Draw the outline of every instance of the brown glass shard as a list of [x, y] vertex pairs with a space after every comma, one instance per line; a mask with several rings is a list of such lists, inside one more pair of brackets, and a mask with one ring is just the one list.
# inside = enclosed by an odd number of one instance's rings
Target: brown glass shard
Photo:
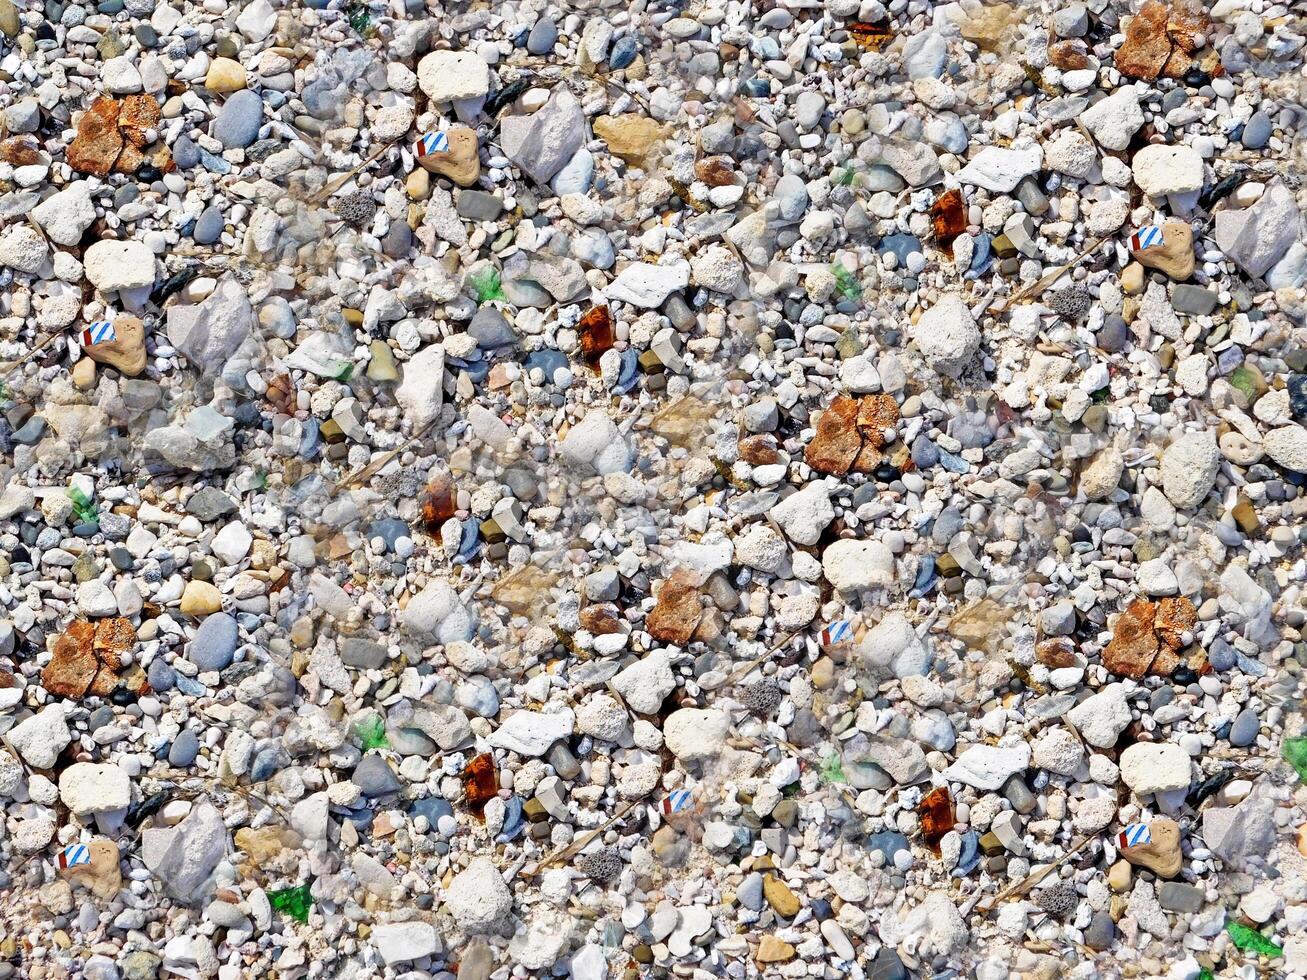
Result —
[[614, 346], [615, 338], [612, 320], [607, 306], [596, 306], [582, 316], [577, 327], [582, 356], [588, 367], [597, 372], [602, 355]]
[[497, 795], [499, 787], [499, 777], [494, 765], [493, 756], [489, 753], [484, 753], [475, 757], [464, 769], [461, 775], [467, 806], [479, 820], [484, 820], [484, 807], [489, 800]]
[[923, 837], [928, 845], [938, 854], [939, 844], [943, 837], [954, 828], [955, 820], [953, 802], [946, 787], [941, 786], [936, 788], [924, 797], [918, 807]]
[[427, 532], [439, 540], [441, 535], [441, 528], [445, 521], [453, 517], [456, 510], [456, 496], [452, 480], [447, 473], [439, 473], [431, 477], [424, 489], [421, 500], [421, 507], [424, 526]]
[[892, 39], [892, 33], [888, 25], [863, 22], [856, 22], [848, 26], [849, 35], [862, 50], [879, 51]]
[[939, 196], [931, 207], [931, 218], [936, 239], [941, 249], [948, 249], [951, 255], [954, 240], [967, 229], [967, 215], [960, 189], [955, 188], [947, 191]]

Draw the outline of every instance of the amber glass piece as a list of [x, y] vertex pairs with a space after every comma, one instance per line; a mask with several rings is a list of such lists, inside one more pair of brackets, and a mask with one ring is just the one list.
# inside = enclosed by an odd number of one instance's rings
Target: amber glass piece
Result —
[[938, 787], [930, 792], [921, 802], [918, 808], [924, 839], [931, 848], [938, 852], [940, 840], [954, 827], [955, 821], [953, 803], [946, 787]]
[[612, 320], [607, 306], [595, 306], [582, 317], [578, 324], [578, 331], [583, 359], [592, 370], [598, 371], [600, 359], [604, 353], [613, 347], [615, 338]]
[[951, 254], [953, 241], [966, 230], [967, 224], [966, 214], [960, 190], [951, 189], [938, 197], [930, 209], [935, 236], [941, 248], [948, 248]]
[[499, 787], [499, 778], [493, 762], [493, 757], [489, 752], [477, 756], [466, 766], [461, 775], [467, 804], [469, 808], [478, 819], [484, 820], [483, 810], [487, 802], [497, 794]]
[[859, 46], [865, 50], [878, 51], [886, 45], [892, 36], [890, 29], [887, 25], [858, 22], [849, 25], [848, 30], [850, 35]]
[[432, 477], [423, 491], [421, 502], [422, 517], [427, 532], [439, 540], [443, 523], [453, 516], [456, 509], [455, 494], [452, 480], [448, 474], [441, 473]]

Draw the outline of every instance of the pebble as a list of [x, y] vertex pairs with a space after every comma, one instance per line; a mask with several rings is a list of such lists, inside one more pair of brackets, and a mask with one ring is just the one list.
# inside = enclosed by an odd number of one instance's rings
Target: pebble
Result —
[[[1264, 860], [1307, 828], [1291, 788], [1304, 569], [1296, 557], [1307, 459], [1302, 220], [1291, 139], [1302, 114], [1288, 91], [1304, 55], [1293, 5], [1013, 4], [805, 4], [462, 11], [429, 31], [416, 5], [312, 4], [288, 17], [272, 3], [61, 2], [37, 12], [0, 0], [7, 47], [0, 241], [6, 371], [0, 382], [0, 804], [7, 812], [0, 858], [31, 965], [10, 940], [0, 972], [133, 978], [278, 974], [605, 977], [628, 966], [687, 977], [824, 971], [874, 977], [1096, 973], [1191, 976], [1231, 964], [1224, 924], [1236, 914], [1284, 949], [1282, 972], [1303, 973], [1303, 891]], [[92, 861], [25, 883], [69, 845], [86, 844]], [[1133, 250], [1131, 236], [1157, 226], [1163, 241]], [[447, 148], [418, 155], [425, 135], [443, 134]]]

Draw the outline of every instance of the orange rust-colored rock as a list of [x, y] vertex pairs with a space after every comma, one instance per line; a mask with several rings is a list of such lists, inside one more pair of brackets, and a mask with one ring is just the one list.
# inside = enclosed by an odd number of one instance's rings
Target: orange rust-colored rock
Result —
[[68, 148], [66, 156], [68, 164], [75, 170], [101, 177], [107, 176], [113, 168], [123, 148], [124, 141], [118, 127], [119, 102], [106, 96], [96, 99], [91, 106], [80, 118], [76, 136]]
[[1129, 22], [1125, 30], [1126, 38], [1115, 54], [1114, 64], [1119, 71], [1130, 77], [1151, 81], [1157, 78], [1171, 55], [1172, 45], [1166, 30], [1170, 12], [1164, 3], [1149, 0]]
[[145, 149], [149, 144], [145, 132], [156, 127], [161, 117], [161, 107], [153, 96], [146, 94], [133, 94], [125, 97], [120, 104], [118, 119], [118, 126], [125, 139], [138, 149]]
[[30, 135], [20, 135], [7, 138], [0, 143], [0, 160], [16, 167], [36, 164], [40, 162], [40, 146]]
[[686, 645], [694, 634], [703, 613], [699, 592], [688, 578], [674, 573], [664, 584], [658, 594], [656, 606], [646, 618], [646, 628], [655, 639], [680, 646]]
[[1052, 669], [1056, 669], [1076, 666], [1077, 662], [1074, 647], [1071, 641], [1065, 637], [1055, 637], [1041, 641], [1036, 644], [1036, 658], [1038, 662]]
[[864, 396], [860, 401], [857, 418], [857, 426], [864, 439], [874, 447], [880, 449], [886, 444], [885, 435], [886, 430], [895, 428], [901, 420], [901, 415], [897, 404], [892, 396], [886, 393], [880, 393]]
[[611, 603], [602, 603], [584, 607], [580, 611], [579, 617], [582, 626], [591, 633], [597, 635], [614, 634], [624, 632], [620, 610]]
[[1159, 643], [1154, 627], [1156, 612], [1155, 604], [1145, 599], [1137, 599], [1129, 605], [1117, 620], [1112, 640], [1103, 651], [1102, 662], [1111, 672], [1138, 679], [1145, 675], [1157, 654]]
[[862, 437], [858, 430], [857, 423], [859, 404], [856, 399], [840, 395], [832, 403], [829, 408], [820, 415], [816, 423], [816, 434], [805, 450], [805, 462], [816, 471], [835, 475], [842, 475], [848, 472], [862, 448]]
[[730, 186], [735, 183], [736, 166], [735, 162], [723, 157], [711, 157], [697, 162], [695, 167], [696, 177], [709, 187]]
[[773, 437], [765, 434], [758, 434], [741, 439], [739, 443], [739, 455], [741, 459], [753, 466], [770, 465], [778, 464], [784, 461], [784, 457], [777, 448]]
[[93, 648], [95, 627], [89, 621], [79, 620], [72, 623], [64, 634], [55, 641], [52, 661], [42, 670], [42, 685], [51, 693], [63, 698], [80, 699], [90, 686], [100, 665]]
[[1063, 71], [1082, 70], [1090, 67], [1090, 61], [1083, 43], [1076, 40], [1064, 40], [1049, 45], [1048, 51], [1050, 63]]
[[1154, 626], [1160, 638], [1170, 649], [1178, 651], [1185, 645], [1182, 634], [1193, 629], [1196, 623], [1196, 610], [1193, 604], [1188, 598], [1181, 596], [1161, 599], [1158, 603]]

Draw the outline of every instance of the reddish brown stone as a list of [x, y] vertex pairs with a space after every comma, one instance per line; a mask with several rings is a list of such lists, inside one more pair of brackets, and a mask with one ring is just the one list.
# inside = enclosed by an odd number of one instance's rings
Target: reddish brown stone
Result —
[[772, 465], [784, 462], [785, 458], [779, 451], [772, 436], [764, 434], [758, 434], [741, 439], [739, 443], [739, 458], [753, 466]]
[[1202, 3], [1178, 1], [1170, 9], [1167, 24], [1167, 32], [1172, 42], [1184, 52], [1192, 53], [1198, 49], [1197, 38], [1209, 39], [1212, 34], [1212, 21]]
[[1159, 645], [1154, 629], [1156, 606], [1148, 600], [1138, 599], [1131, 603], [1117, 620], [1112, 640], [1103, 651], [1102, 662], [1111, 672], [1138, 679], [1145, 675], [1157, 654]]
[[883, 453], [869, 440], [864, 442], [861, 449], [850, 468], [848, 472], [861, 473], [872, 473], [880, 465], [884, 458]]
[[1130, 21], [1126, 29], [1126, 38], [1115, 54], [1114, 65], [1121, 73], [1130, 77], [1151, 81], [1156, 79], [1171, 55], [1172, 45], [1167, 29], [1170, 12], [1166, 5], [1155, 0], [1149, 0]]
[[1082, 70], [1090, 67], [1090, 62], [1083, 43], [1075, 40], [1065, 40], [1051, 44], [1048, 51], [1050, 63], [1063, 71]]
[[114, 669], [106, 665], [101, 665], [94, 677], [88, 689], [87, 694], [104, 698], [112, 694], [119, 684], [119, 679]]
[[729, 186], [735, 184], [736, 166], [735, 162], [723, 157], [714, 157], [699, 161], [695, 167], [696, 177], [710, 187]]
[[1041, 641], [1036, 644], [1036, 657], [1038, 662], [1053, 669], [1077, 666], [1074, 645], [1067, 637], [1056, 637]]
[[1182, 634], [1193, 629], [1196, 623], [1196, 610], [1193, 604], [1188, 598], [1182, 596], [1161, 599], [1158, 604], [1154, 625], [1160, 639], [1173, 650], [1179, 650], [1185, 645]]
[[646, 628], [655, 639], [680, 646], [686, 645], [690, 640], [702, 616], [703, 610], [698, 590], [686, 579], [675, 574], [664, 583], [658, 595], [656, 606], [646, 618]]
[[51, 693], [57, 696], [72, 699], [80, 699], [90, 686], [100, 666], [93, 650], [94, 627], [87, 621], [75, 621], [55, 642], [52, 661], [42, 670], [42, 685]]
[[124, 143], [113, 168], [114, 172], [130, 175], [135, 173], [143, 165], [148, 161], [145, 154], [130, 143]]
[[1181, 658], [1167, 646], [1161, 645], [1156, 656], [1149, 668], [1149, 673], [1156, 676], [1169, 677], [1181, 663]]
[[161, 117], [160, 106], [153, 96], [146, 94], [127, 95], [120, 104], [118, 123], [121, 133], [129, 143], [139, 149], [145, 149], [149, 144], [145, 132], [156, 127]]
[[810, 467], [820, 472], [836, 475], [846, 474], [862, 449], [862, 438], [857, 427], [859, 404], [857, 400], [840, 395], [817, 419], [815, 436], [805, 449], [805, 460]]
[[40, 162], [40, 148], [36, 141], [30, 136], [23, 135], [11, 137], [0, 142], [0, 159], [16, 167], [21, 166], [34, 165]]
[[886, 444], [884, 436], [885, 431], [896, 427], [901, 419], [898, 406], [892, 395], [885, 393], [864, 396], [860, 401], [857, 419], [857, 427], [862, 435], [870, 445], [878, 449]]
[[94, 649], [103, 661], [109, 655], [118, 656], [131, 650], [137, 639], [136, 631], [129, 620], [123, 617], [108, 617], [97, 622], [95, 628]]
[[124, 142], [118, 127], [119, 103], [108, 97], [99, 97], [80, 118], [76, 137], [68, 148], [66, 156], [67, 162], [74, 170], [102, 177], [107, 176], [113, 168], [123, 148]]
[[584, 607], [580, 611], [580, 621], [582, 626], [591, 633], [597, 635], [614, 634], [624, 632], [622, 619], [619, 608], [610, 603], [603, 603]]

